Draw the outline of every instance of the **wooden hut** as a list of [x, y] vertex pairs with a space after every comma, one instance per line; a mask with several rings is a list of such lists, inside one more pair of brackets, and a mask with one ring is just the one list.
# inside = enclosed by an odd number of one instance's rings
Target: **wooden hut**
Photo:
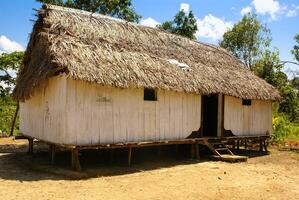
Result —
[[75, 149], [80, 147], [93, 148], [149, 144], [193, 143], [197, 138], [214, 137], [224, 138], [229, 131], [231, 136], [241, 137], [270, 135], [272, 131], [272, 102], [280, 97], [276, 89], [249, 71], [242, 62], [220, 47], [195, 41], [157, 29], [93, 13], [50, 5], [44, 5], [38, 13], [38, 18], [34, 26], [25, 55], [24, 64], [21, 70], [14, 93], [14, 98], [20, 102], [20, 131], [26, 136], [45, 141], [51, 144], [69, 146]]

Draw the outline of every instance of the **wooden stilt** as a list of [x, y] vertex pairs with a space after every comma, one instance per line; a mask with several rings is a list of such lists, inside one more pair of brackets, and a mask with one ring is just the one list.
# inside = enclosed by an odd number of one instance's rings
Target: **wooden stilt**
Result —
[[196, 145], [192, 144], [190, 146], [190, 155], [191, 159], [194, 159], [195, 157], [195, 146]]
[[235, 150], [236, 143], [235, 140], [232, 142], [232, 148]]
[[162, 147], [160, 146], [158, 146], [157, 151], [158, 155], [161, 156], [162, 152]]
[[179, 152], [179, 145], [175, 145], [175, 153], [178, 154]]
[[49, 149], [50, 159], [51, 165], [54, 165], [55, 163], [55, 150], [56, 146], [52, 144], [49, 145]]
[[263, 143], [261, 138], [259, 138], [259, 151], [263, 151]]
[[263, 141], [264, 145], [264, 148], [266, 152], [268, 152], [267, 147], [267, 142], [265, 138]]
[[132, 152], [132, 147], [129, 147], [128, 152], [128, 166], [131, 166]]
[[33, 154], [33, 147], [34, 143], [33, 145], [33, 139], [32, 138], [28, 138], [28, 144], [29, 142], [28, 149], [28, 154], [31, 155]]
[[75, 148], [71, 150], [71, 159], [72, 169], [76, 171], [81, 171], [81, 169], [79, 157], [79, 150], [76, 148]]
[[110, 157], [110, 162], [113, 162], [114, 160], [114, 149], [110, 149], [109, 153]]
[[244, 146], [246, 150], [247, 148], [247, 139], [244, 140]]
[[195, 145], [195, 158], [199, 160], [200, 158], [199, 145], [197, 142]]
[[241, 149], [240, 148], [240, 140], [237, 140], [237, 150]]

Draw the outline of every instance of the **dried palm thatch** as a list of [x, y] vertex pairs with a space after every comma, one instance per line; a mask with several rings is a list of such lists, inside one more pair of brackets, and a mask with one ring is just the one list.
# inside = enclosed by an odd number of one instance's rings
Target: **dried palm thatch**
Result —
[[135, 87], [133, 88], [145, 87], [182, 92], [202, 94], [212, 94], [219, 93], [246, 99], [252, 99], [275, 100], [279, 98], [279, 94], [277, 90], [245, 68], [245, 65], [222, 48], [197, 42], [153, 28], [147, 27], [97, 14], [45, 4], [38, 14], [38, 19], [34, 26], [26, 53], [23, 66], [14, 93], [14, 97], [19, 100], [24, 100], [30, 97], [35, 88], [52, 76], [62, 73], [66, 73], [68, 77], [77, 80], [82, 80], [103, 85], [124, 88]]

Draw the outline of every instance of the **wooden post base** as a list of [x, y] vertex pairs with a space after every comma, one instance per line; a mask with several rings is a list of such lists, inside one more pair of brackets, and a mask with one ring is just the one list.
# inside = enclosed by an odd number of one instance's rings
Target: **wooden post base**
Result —
[[49, 152], [51, 165], [54, 165], [55, 163], [55, 154], [56, 146], [54, 144], [50, 144], [49, 147]]
[[34, 143], [32, 138], [28, 138], [28, 144], [29, 142], [28, 149], [28, 154], [31, 155], [33, 154], [33, 147]]
[[263, 142], [261, 138], [259, 140], [259, 151], [261, 151], [262, 153], [263, 149]]
[[81, 167], [79, 157], [79, 150], [76, 148], [75, 148], [71, 150], [71, 161], [72, 169], [76, 171], [81, 171]]
[[263, 144], [264, 142], [264, 146], [265, 152], [268, 152], [267, 147], [267, 141], [266, 140], [268, 139], [264, 139]]
[[191, 144], [190, 155], [191, 153], [191, 158], [194, 159], [200, 159], [199, 149], [199, 145], [197, 143], [195, 144]]
[[128, 150], [128, 166], [131, 166], [132, 156], [132, 147], [129, 147]]

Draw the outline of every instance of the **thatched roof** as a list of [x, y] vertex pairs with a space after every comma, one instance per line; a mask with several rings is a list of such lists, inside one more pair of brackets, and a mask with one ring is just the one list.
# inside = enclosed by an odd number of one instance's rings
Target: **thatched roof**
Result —
[[135, 87], [133, 88], [145, 87], [191, 93], [206, 94], [220, 93], [246, 99], [252, 99], [275, 100], [279, 98], [279, 94], [276, 89], [246, 69], [245, 65], [222, 48], [194, 41], [156, 29], [101, 15], [78, 10], [49, 5], [44, 5], [38, 14], [38, 18], [34, 26], [26, 52], [23, 66], [14, 93], [14, 97], [19, 100], [23, 100], [29, 98], [33, 91], [50, 77], [65, 72], [69, 78], [110, 86], [124, 88]]

